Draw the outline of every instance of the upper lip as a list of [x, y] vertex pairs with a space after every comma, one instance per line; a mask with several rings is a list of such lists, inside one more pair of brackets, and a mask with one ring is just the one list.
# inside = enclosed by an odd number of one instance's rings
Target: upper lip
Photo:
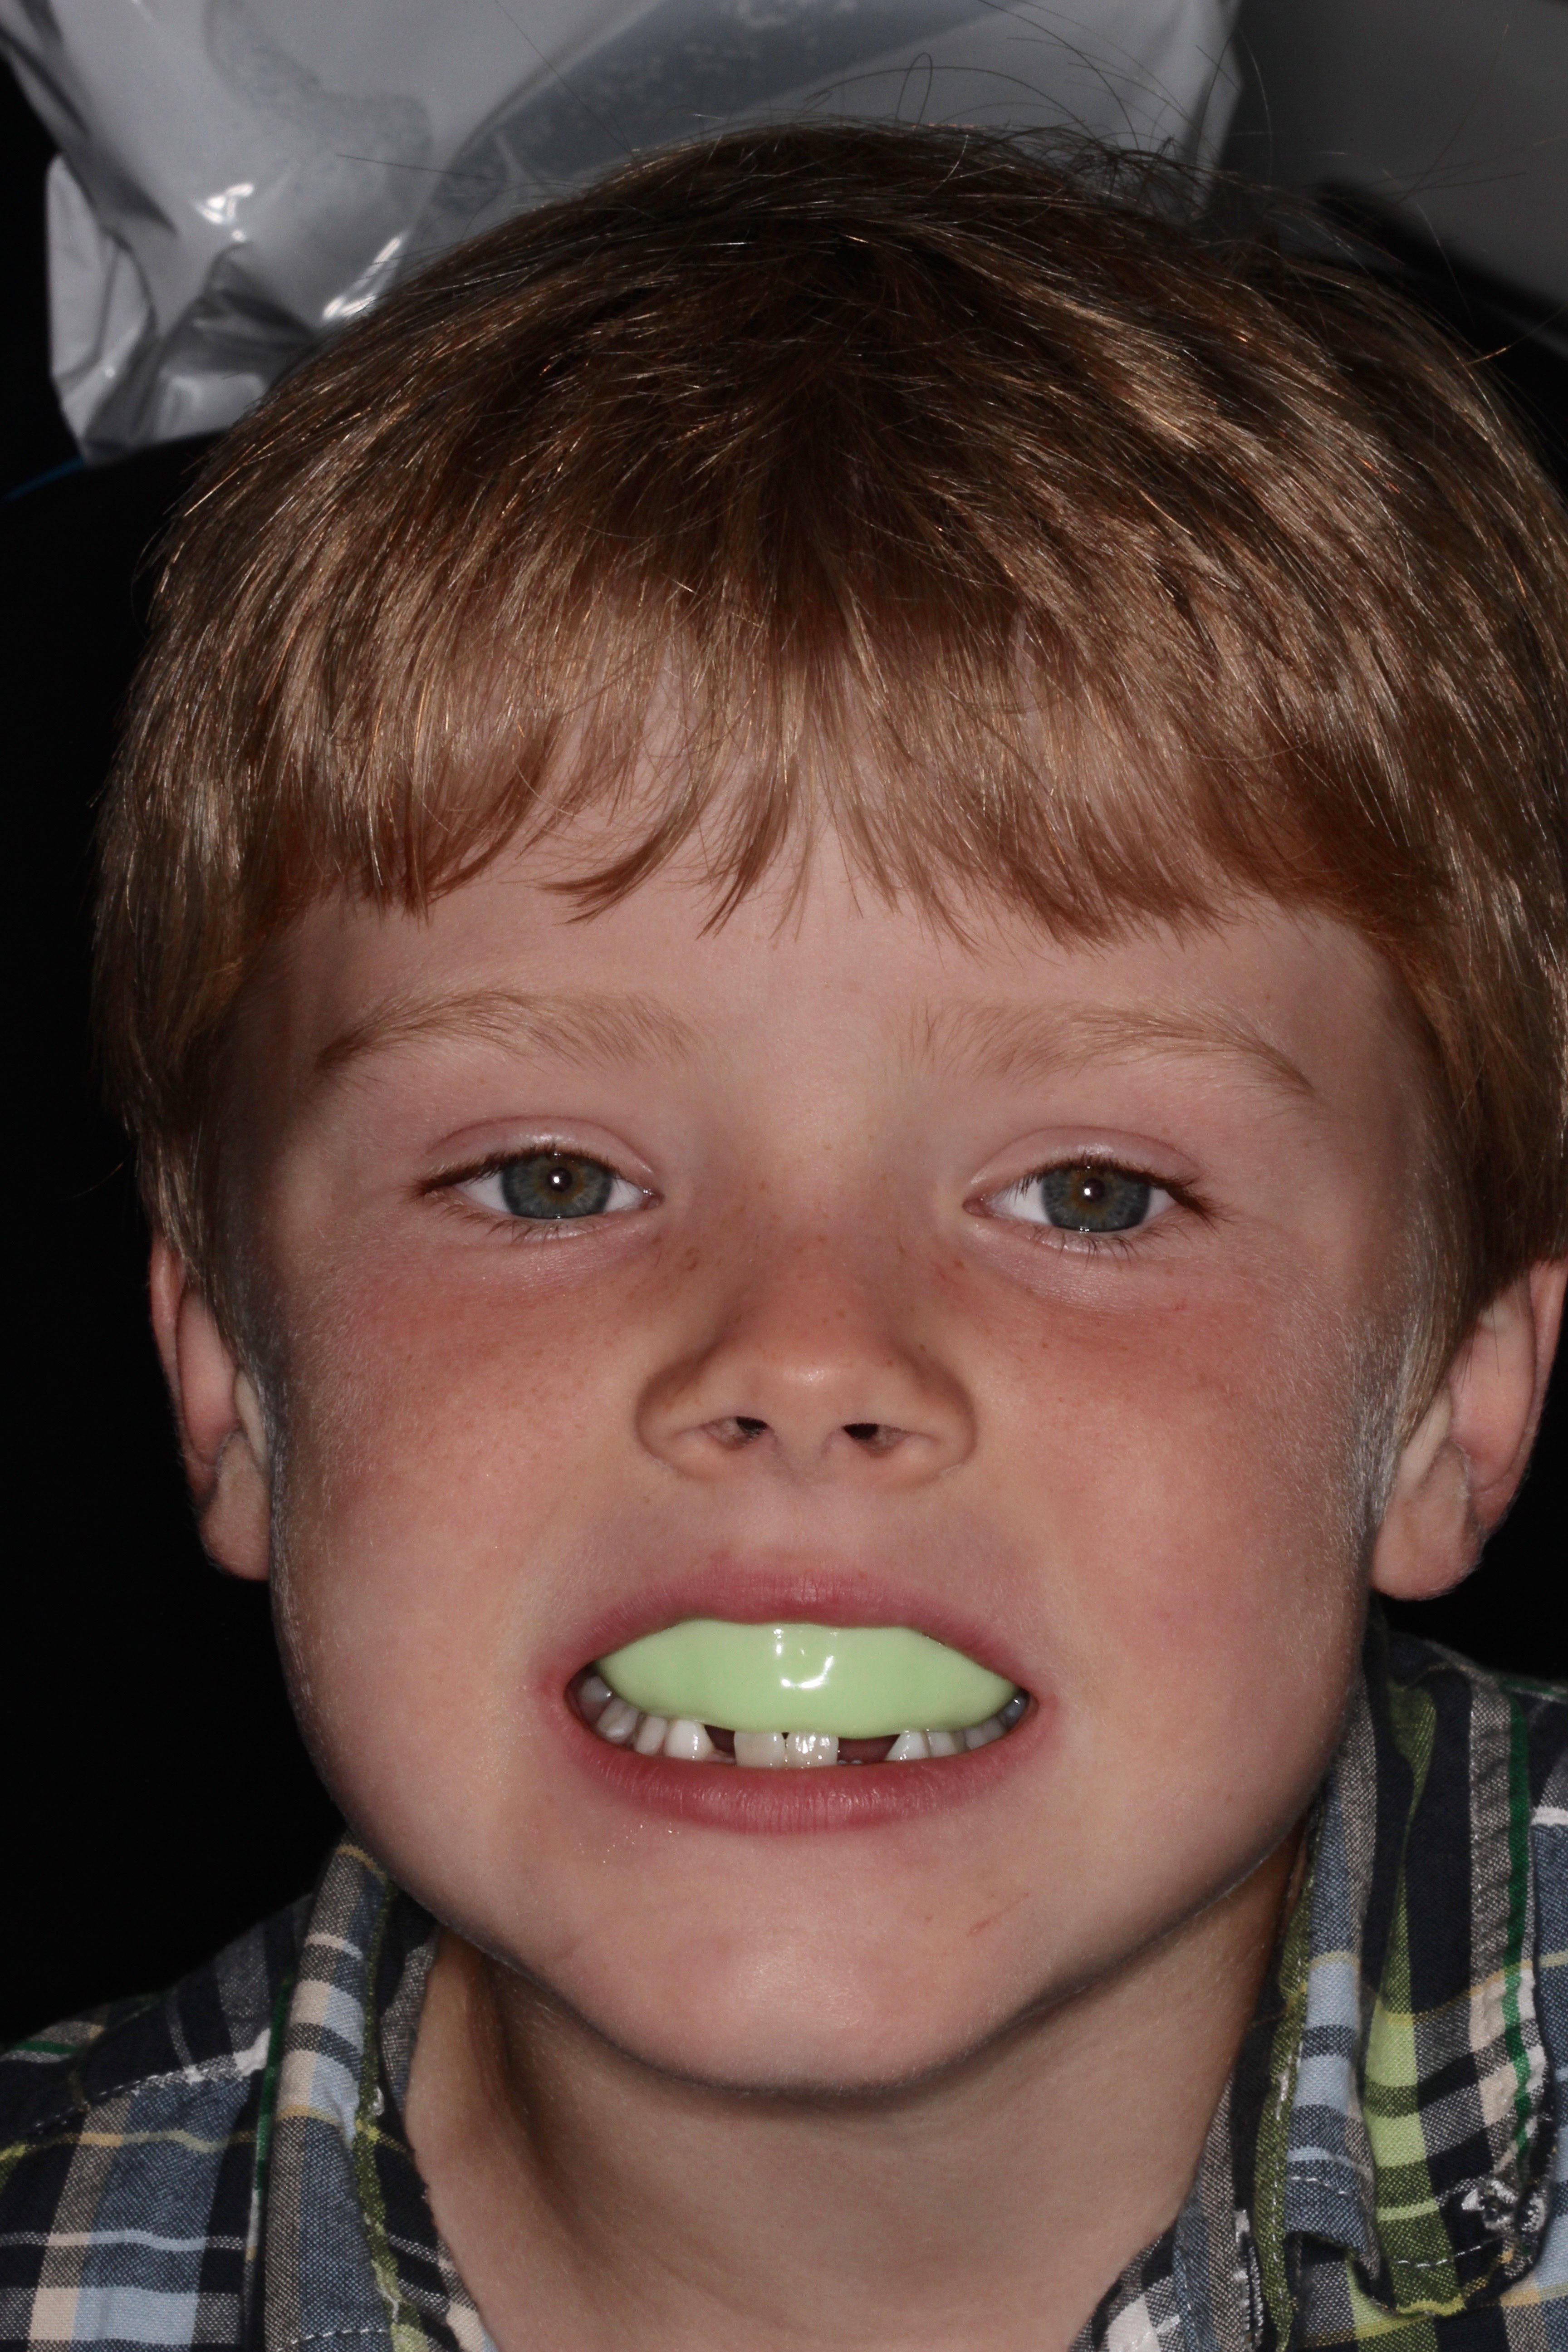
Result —
[[559, 1679], [563, 1684], [584, 1666], [647, 1634], [696, 1617], [754, 1623], [812, 1623], [844, 1626], [907, 1626], [941, 1642], [1027, 1689], [1032, 1682], [1004, 1622], [958, 1603], [942, 1592], [925, 1591], [867, 1565], [770, 1559], [753, 1559], [725, 1554], [662, 1573], [581, 1621], [560, 1661]]

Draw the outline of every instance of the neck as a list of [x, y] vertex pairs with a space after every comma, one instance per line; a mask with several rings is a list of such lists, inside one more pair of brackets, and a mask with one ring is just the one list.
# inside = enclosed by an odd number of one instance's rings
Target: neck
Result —
[[911, 2087], [840, 2101], [711, 2089], [654, 2072], [454, 1935], [445, 1936], [430, 1979], [409, 2087], [408, 2126], [438, 2224], [501, 2352], [563, 2342], [655, 2347], [742, 2338], [762, 2352], [834, 2341], [838, 2347], [1067, 2346], [1125, 2264], [1175, 2218], [1268, 1967], [1295, 1853], [1294, 1838], [1220, 1903], [1095, 1986], [1019, 2020], [966, 2057]]

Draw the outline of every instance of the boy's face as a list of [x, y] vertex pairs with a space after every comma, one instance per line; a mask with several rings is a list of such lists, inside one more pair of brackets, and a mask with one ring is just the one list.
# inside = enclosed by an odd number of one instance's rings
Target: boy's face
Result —
[[[1412, 1060], [1378, 967], [1348, 929], [1256, 907], [1213, 929], [1089, 950], [994, 915], [966, 946], [851, 887], [825, 852], [796, 906], [764, 889], [710, 932], [708, 895], [670, 874], [589, 921], [542, 887], [538, 859], [504, 861], [417, 919], [324, 906], [305, 920], [251, 1008], [251, 1150], [271, 1357], [275, 1575], [295, 1698], [335, 1796], [400, 1880], [484, 1949], [543, 1981], [619, 2044], [679, 2073], [739, 2083], [875, 2084], [941, 2063], [1026, 2008], [1105, 1976], [1247, 1874], [1297, 1820], [1332, 1748], [1355, 1662], [1389, 1367], [1405, 1323], [1421, 1135]], [[592, 1735], [567, 1698], [572, 1678], [616, 1643], [690, 1616], [914, 1625], [1022, 1684], [1036, 1705], [1009, 1738], [937, 1763], [780, 1772], [628, 1758]], [[552, 1224], [517, 1215], [496, 1169], [548, 1151], [614, 1171], [602, 1212]], [[1108, 1163], [1141, 1220], [1100, 1239], [1040, 1220], [1038, 1171]]]

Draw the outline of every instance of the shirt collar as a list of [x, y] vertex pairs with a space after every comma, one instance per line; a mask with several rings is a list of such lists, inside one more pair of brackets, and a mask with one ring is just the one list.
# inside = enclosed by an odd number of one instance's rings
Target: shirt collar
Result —
[[402, 2120], [419, 2011], [437, 1939], [436, 1925], [351, 1838], [331, 1856], [310, 1912], [295, 1979], [286, 1990], [277, 2058], [258, 2135], [265, 2177], [260, 2301], [251, 2341], [275, 2352], [334, 2341], [390, 2342], [395, 2352], [494, 2352], [440, 2238]]
[[1376, 1616], [1369, 1629], [1363, 1676], [1318, 1812], [1308, 1883], [1284, 1937], [1273, 1990], [1267, 2082], [1258, 2114], [1252, 2221], [1270, 2308], [1285, 2323], [1300, 2266], [1291, 2247], [1311, 2242], [1351, 2258], [1359, 2290], [1398, 2314], [1447, 2315], [1493, 2299], [1536, 2262], [1546, 2220], [1545, 2183], [1555, 2143], [1551, 2077], [1538, 2021], [1536, 1890], [1531, 1850], [1527, 1727], [1523, 1707], [1492, 1677], [1427, 1644], [1393, 1635]]

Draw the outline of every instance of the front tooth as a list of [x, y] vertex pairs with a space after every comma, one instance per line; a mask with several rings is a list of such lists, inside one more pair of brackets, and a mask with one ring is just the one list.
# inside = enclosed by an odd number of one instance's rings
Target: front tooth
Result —
[[997, 1718], [994, 1717], [965, 1730], [963, 1737], [966, 1749], [973, 1750], [1002, 1738], [1004, 1734], [1004, 1727]]
[[743, 1767], [779, 1768], [786, 1763], [786, 1741], [783, 1732], [750, 1732], [738, 1731], [734, 1734], [736, 1763]]
[[662, 1748], [668, 1727], [668, 1718], [651, 1714], [645, 1717], [635, 1736], [633, 1744], [637, 1752], [645, 1756], [651, 1756], [658, 1753]]
[[718, 1753], [702, 1723], [688, 1719], [675, 1719], [670, 1722], [664, 1738], [663, 1751], [668, 1758], [694, 1762], [710, 1759]]
[[613, 1744], [623, 1744], [632, 1737], [641, 1718], [639, 1710], [619, 1697], [612, 1697], [598, 1717], [594, 1728], [598, 1736]]
[[933, 1757], [944, 1757], [963, 1751], [963, 1736], [942, 1730], [928, 1730], [925, 1735], [929, 1754]]
[[837, 1764], [838, 1756], [838, 1736], [832, 1733], [795, 1732], [787, 1736], [784, 1762], [790, 1767], [802, 1768]]
[[889, 1762], [907, 1760], [923, 1760], [929, 1758], [930, 1752], [925, 1737], [920, 1731], [906, 1731], [898, 1736], [884, 1760]]

